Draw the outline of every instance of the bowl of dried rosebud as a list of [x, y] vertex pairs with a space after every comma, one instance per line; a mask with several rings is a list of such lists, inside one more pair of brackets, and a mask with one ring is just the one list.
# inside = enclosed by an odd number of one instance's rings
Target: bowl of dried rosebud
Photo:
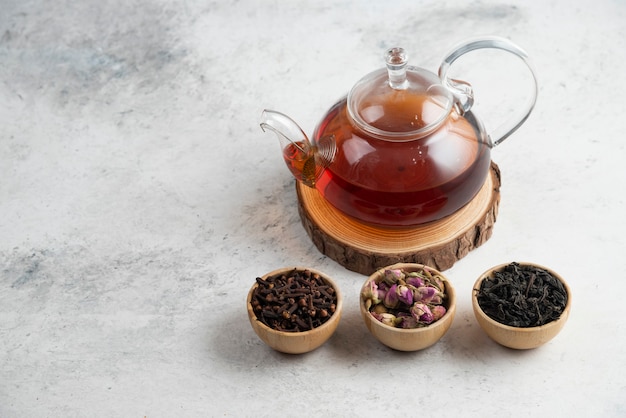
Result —
[[247, 297], [247, 309], [250, 322], [259, 338], [272, 348], [283, 353], [298, 354], [309, 352], [319, 347], [327, 341], [335, 331], [339, 323], [342, 311], [343, 301], [340, 289], [330, 277], [316, 270], [302, 267], [290, 267], [276, 270], [257, 278]]
[[401, 351], [417, 351], [431, 346], [440, 340], [448, 330], [452, 323], [456, 312], [456, 295], [453, 287], [443, 274], [435, 269], [421, 264], [407, 263], [398, 263], [378, 270], [367, 279], [360, 291], [360, 311], [365, 324], [372, 335], [383, 344], [393, 349]]
[[489, 337], [503, 346], [515, 349], [531, 349], [541, 346], [555, 337], [561, 330], [567, 321], [571, 306], [571, 292], [569, 286], [561, 276], [552, 270], [537, 264], [512, 262], [499, 265], [488, 270], [477, 279], [472, 290], [472, 303], [475, 316], [480, 326]]

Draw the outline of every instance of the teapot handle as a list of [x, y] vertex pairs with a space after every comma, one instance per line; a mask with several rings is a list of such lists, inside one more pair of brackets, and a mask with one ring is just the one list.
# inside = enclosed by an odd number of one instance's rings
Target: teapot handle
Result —
[[503, 50], [511, 53], [519, 57], [527, 66], [532, 76], [533, 86], [530, 97], [522, 109], [495, 129], [490, 135], [493, 147], [501, 143], [514, 132], [527, 120], [535, 105], [538, 92], [537, 78], [532, 65], [526, 52], [516, 45], [506, 39], [498, 37], [481, 37], [469, 41], [453, 49], [445, 58], [439, 68], [438, 75], [446, 87], [450, 89], [457, 98], [460, 96], [460, 104], [463, 111], [469, 110], [473, 103], [473, 99], [471, 88], [467, 83], [447, 77], [447, 73], [450, 67], [455, 60], [466, 53], [477, 49], [492, 48]]

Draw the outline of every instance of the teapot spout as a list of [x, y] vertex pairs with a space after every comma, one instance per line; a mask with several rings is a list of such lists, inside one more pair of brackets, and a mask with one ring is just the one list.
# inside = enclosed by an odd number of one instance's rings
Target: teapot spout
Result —
[[[318, 179], [334, 155], [334, 139], [324, 139], [323, 144], [329, 144], [324, 146], [325, 151], [321, 155], [317, 144], [312, 143], [296, 122], [282, 113], [270, 110], [265, 110], [262, 113], [260, 126], [263, 131], [269, 130], [275, 133], [280, 143], [284, 161], [294, 177], [299, 181], [308, 186], [314, 188]], [[330, 147], [331, 151], [326, 150]]]

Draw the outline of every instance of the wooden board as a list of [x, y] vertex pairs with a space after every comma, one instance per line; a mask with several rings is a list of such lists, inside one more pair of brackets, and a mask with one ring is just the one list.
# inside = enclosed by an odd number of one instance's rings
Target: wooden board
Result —
[[481, 189], [473, 200], [454, 214], [443, 219], [419, 226], [406, 228], [386, 228], [361, 223], [353, 218], [347, 216], [330, 205], [316, 190], [296, 182], [296, 188], [299, 206], [299, 212], [304, 228], [319, 251], [350, 270], [369, 276], [379, 268], [399, 262], [425, 264], [442, 271], [452, 267], [454, 263], [485, 242], [490, 238], [496, 219], [499, 205], [501, 180], [499, 167], [492, 161], [489, 176]]

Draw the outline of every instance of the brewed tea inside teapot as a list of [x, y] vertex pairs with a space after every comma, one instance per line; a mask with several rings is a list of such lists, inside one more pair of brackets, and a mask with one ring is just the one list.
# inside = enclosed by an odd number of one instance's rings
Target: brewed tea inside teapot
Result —
[[[438, 220], [454, 213], [471, 201], [485, 183], [491, 161], [491, 150], [521, 126], [534, 108], [537, 92], [536, 78], [526, 53], [510, 41], [500, 38], [489, 37], [472, 40], [455, 48], [444, 59], [437, 74], [408, 64], [408, 56], [402, 48], [390, 48], [385, 55], [385, 67], [365, 76], [341, 99], [326, 112], [310, 139], [294, 121], [282, 113], [269, 110], [262, 111], [261, 129], [273, 131], [279, 138], [285, 162], [297, 180], [316, 189], [332, 205], [341, 212], [362, 222], [380, 226], [397, 227], [414, 226]], [[464, 53], [481, 48], [497, 48], [518, 56], [532, 74], [533, 85], [528, 100], [518, 112], [489, 134], [471, 110], [474, 100], [470, 83], [449, 78], [447, 72], [453, 62]]]

